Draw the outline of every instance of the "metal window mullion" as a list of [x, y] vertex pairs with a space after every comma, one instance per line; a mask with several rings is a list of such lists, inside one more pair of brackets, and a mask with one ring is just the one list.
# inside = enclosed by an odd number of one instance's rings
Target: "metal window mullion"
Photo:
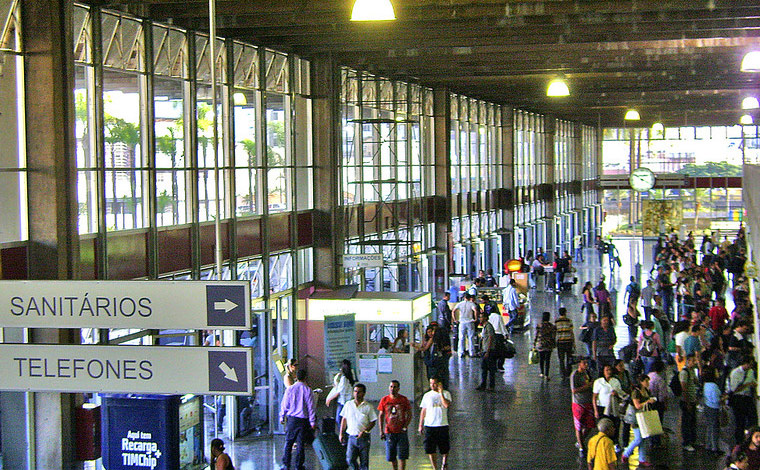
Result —
[[227, 176], [227, 183], [225, 187], [227, 195], [227, 208], [229, 216], [228, 232], [229, 254], [229, 266], [231, 279], [238, 279], [237, 264], [238, 257], [237, 248], [236, 186], [235, 156], [236, 140], [234, 132], [235, 127], [234, 100], [234, 45], [233, 40], [228, 38], [224, 40], [226, 58], [225, 62], [226, 68], [223, 98], [223, 121], [224, 125], [223, 132], [223, 149], [226, 149], [226, 163], [224, 172]]
[[191, 236], [191, 245], [192, 275], [194, 279], [200, 279], [201, 261], [198, 188], [198, 154], [197, 121], [197, 59], [195, 34], [189, 30], [186, 34], [188, 47], [187, 54], [187, 73], [188, 79], [185, 83], [184, 90], [187, 95], [183, 101], [185, 150], [186, 169], [189, 163], [190, 171], [184, 170], [186, 194], [186, 211], [190, 210], [189, 219], [192, 225]]
[[92, 99], [93, 113], [93, 126], [94, 144], [93, 148], [96, 165], [96, 189], [98, 197], [97, 222], [97, 234], [96, 259], [97, 279], [108, 279], [107, 232], [105, 182], [106, 178], [105, 165], [105, 141], [104, 96], [104, 82], [101, 17], [99, 8], [93, 7], [90, 12], [92, 20], [92, 35], [93, 87], [94, 91]]
[[[142, 134], [144, 146], [142, 145], [143, 160], [148, 169], [147, 193], [148, 197], [147, 213], [148, 221], [148, 274], [150, 278], [158, 278], [160, 268], [158, 261], [157, 203], [156, 159], [155, 102], [155, 84], [153, 50], [153, 29], [151, 20], [143, 20], [144, 55], [143, 53], [145, 72], [142, 77], [143, 86], [140, 91], [141, 99], [144, 104], [141, 109], [144, 130]], [[145, 186], [142, 193], [146, 192]]]

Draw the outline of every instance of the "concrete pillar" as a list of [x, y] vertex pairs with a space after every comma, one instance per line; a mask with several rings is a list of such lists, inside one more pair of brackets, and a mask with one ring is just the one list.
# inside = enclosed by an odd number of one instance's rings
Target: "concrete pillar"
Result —
[[339, 260], [344, 250], [345, 230], [343, 222], [344, 214], [342, 206], [338, 206], [338, 201], [343, 199], [340, 193], [341, 180], [340, 167], [340, 70], [331, 56], [314, 57], [311, 63], [311, 83], [313, 114], [314, 170], [314, 202], [315, 212], [313, 229], [314, 237], [314, 278], [316, 286], [333, 288], [340, 284], [342, 276]]
[[555, 239], [555, 230], [554, 216], [556, 215], [555, 198], [555, 186], [556, 188], [554, 167], [555, 161], [555, 141], [556, 119], [552, 116], [545, 116], [544, 133], [544, 162], [547, 170], [545, 183], [551, 187], [551, 194], [546, 194], [546, 232], [546, 241], [545, 252], [550, 253], [554, 253], [555, 245], [560, 241]]
[[[25, 48], [24, 52], [26, 144], [27, 149], [29, 238], [28, 261], [30, 279], [76, 279], [79, 262], [77, 184], [74, 125], [74, 71], [72, 29], [72, 2], [65, 0], [30, 0], [22, 3], [22, 35]], [[33, 465], [40, 469], [69, 469], [74, 467], [74, 442], [73, 435], [75, 395], [55, 393], [35, 393], [33, 397], [33, 429], [29, 433], [33, 447]], [[33, 331], [30, 341], [42, 343], [79, 343], [79, 330], [38, 329]], [[3, 428], [3, 434], [12, 432], [25, 433]]]
[[505, 106], [501, 106], [501, 120], [500, 124], [502, 145], [500, 158], [501, 162], [501, 179], [503, 183], [503, 188], [507, 189], [511, 196], [508, 201], [508, 208], [502, 208], [503, 224], [503, 228], [507, 230], [510, 235], [502, 235], [502, 248], [503, 252], [502, 263], [518, 256], [525, 251], [521, 246], [515, 251], [517, 237], [515, 233], [515, 213], [514, 208], [516, 204], [517, 198], [514, 176], [514, 112], [513, 108]]
[[444, 268], [445, 290], [449, 289], [448, 276], [453, 270], [453, 246], [451, 242], [451, 229], [452, 201], [450, 167], [451, 163], [450, 154], [451, 150], [450, 139], [451, 125], [450, 102], [450, 94], [446, 88], [435, 89], [433, 96], [434, 131], [433, 151], [435, 200], [437, 205], [436, 212], [441, 211], [435, 218], [435, 247], [445, 255], [440, 268]]

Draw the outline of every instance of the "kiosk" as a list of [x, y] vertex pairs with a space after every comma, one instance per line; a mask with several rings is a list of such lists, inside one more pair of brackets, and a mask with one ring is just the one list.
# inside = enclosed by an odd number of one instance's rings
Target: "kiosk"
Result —
[[[344, 290], [339, 293], [333, 291], [316, 293], [307, 300], [307, 335], [311, 338], [324, 337], [324, 324], [331, 316], [353, 314], [356, 336], [353, 366], [356, 373], [356, 379], [367, 386], [366, 399], [376, 401], [387, 394], [389, 381], [396, 378], [401, 384], [400, 392], [414, 402], [428, 389], [426, 370], [421, 354], [416, 352], [411, 343], [420, 343], [425, 328], [429, 322], [433, 307], [431, 293], [409, 292], [361, 292], [357, 290], [348, 296]], [[399, 336], [404, 334], [402, 330], [408, 335], [404, 348], [399, 341], [396, 349], [390, 348], [386, 351], [380, 351], [382, 338], [388, 338], [392, 346]], [[309, 346], [307, 354], [314, 357], [319, 353], [325, 358], [324, 344], [322, 340], [322, 351], [316, 352], [313, 344]], [[334, 371], [325, 368], [322, 375], [327, 384], [331, 384]], [[309, 370], [312, 377], [318, 377]]]

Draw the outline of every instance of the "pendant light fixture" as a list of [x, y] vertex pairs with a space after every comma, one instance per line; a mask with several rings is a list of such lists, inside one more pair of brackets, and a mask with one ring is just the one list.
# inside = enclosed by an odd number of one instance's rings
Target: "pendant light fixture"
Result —
[[664, 130], [665, 130], [664, 126], [662, 122], [658, 121], [659, 122], [656, 122], [652, 125], [651, 130], [652, 134], [657, 136], [662, 135], [664, 134]]
[[558, 77], [551, 81], [548, 86], [546, 94], [550, 97], [562, 97], [570, 95], [568, 86], [564, 78]]
[[741, 72], [760, 72], [760, 51], [749, 51], [744, 57], [741, 63]]
[[351, 21], [382, 21], [395, 20], [396, 18], [393, 6], [389, 0], [356, 0], [354, 4], [351, 17]]
[[748, 114], [745, 114], [741, 116], [740, 121], [739, 121], [741, 125], [752, 125], [754, 121], [752, 116]]
[[742, 101], [742, 109], [756, 109], [760, 108], [760, 103], [758, 103], [758, 99], [756, 97], [752, 96], [747, 96], [749, 97], [745, 97]]
[[624, 119], [627, 121], [639, 121], [640, 119], [640, 115], [638, 111], [632, 108], [627, 110]]

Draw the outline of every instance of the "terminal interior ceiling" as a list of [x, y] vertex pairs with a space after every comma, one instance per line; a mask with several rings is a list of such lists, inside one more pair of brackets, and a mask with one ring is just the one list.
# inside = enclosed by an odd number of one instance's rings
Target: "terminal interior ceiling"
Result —
[[[3, 327], [2, 342], [253, 347], [256, 395], [243, 399], [207, 398], [204, 405], [222, 437], [268, 436], [283, 429], [275, 418], [283, 386], [274, 358], [297, 357], [315, 337], [302, 331], [307, 297], [349, 284], [361, 290], [431, 292], [436, 299], [455, 282], [484, 268], [500, 273], [505, 262], [530, 250], [571, 251], [579, 241], [590, 248], [596, 235], [639, 235], [646, 200], [683, 200], [681, 231], [708, 231], [714, 221], [731, 231], [743, 216], [741, 164], [760, 162], [757, 125], [737, 126], [741, 113], [760, 119], [757, 109], [742, 110], [742, 99], [760, 90], [760, 74], [739, 71], [745, 53], [760, 49], [760, 6], [738, 1], [661, 2], [653, 1], [395, 1], [397, 21], [374, 24], [349, 22], [351, 2], [218, 1], [216, 55], [219, 107], [213, 107], [207, 1], [140, 1], [0, 0], [0, 215], [0, 280], [244, 280], [249, 282], [254, 327], [246, 332], [117, 328], [48, 329]], [[0, 402], [2, 456], [8, 468], [65, 468], [73, 459], [73, 413], [90, 395], [1, 393]], [[628, 185], [628, 172], [649, 165], [657, 175], [654, 189], [639, 194]], [[546, 86], [554, 78], [566, 78], [571, 93], [566, 97], [546, 97]], [[380, 255], [381, 265], [350, 265], [348, 255]], [[638, 124], [622, 120], [629, 107], [640, 111]], [[314, 368], [323, 357], [302, 357], [302, 366]], [[664, 123], [665, 132], [651, 132], [655, 120]]]
[[[744, 53], [760, 45], [758, 7], [750, 2], [711, 0], [684, 2], [636, 1], [522, 0], [477, 2], [457, 0], [394, 0], [397, 20], [373, 24], [349, 22], [353, 1], [304, 1], [218, 1], [219, 34], [310, 57], [330, 53], [345, 65], [404, 80], [414, 80], [431, 87], [443, 87], [468, 96], [606, 127], [622, 127], [625, 108], [637, 107], [647, 127], [659, 119], [665, 126], [688, 125], [726, 125], [736, 123], [744, 91], [759, 86], [755, 76], [738, 71]], [[146, 0], [126, 2], [129, 8], [161, 21], [171, 20], [175, 25], [204, 30], [208, 25], [207, 1]], [[570, 96], [559, 100], [545, 97], [547, 82], [563, 74], [571, 90]]]

